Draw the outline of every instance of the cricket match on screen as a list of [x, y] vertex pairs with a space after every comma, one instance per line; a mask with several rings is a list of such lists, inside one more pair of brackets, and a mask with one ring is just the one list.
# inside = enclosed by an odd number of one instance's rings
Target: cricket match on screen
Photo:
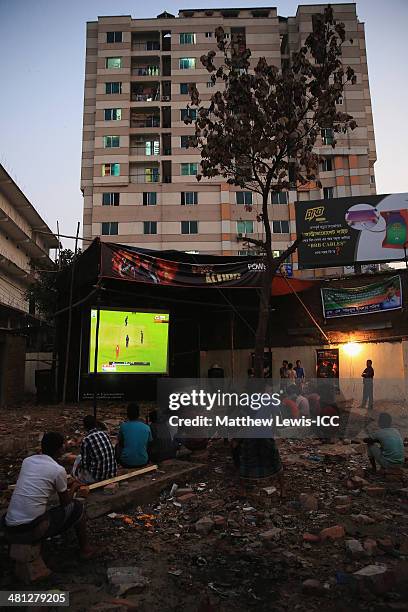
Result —
[[[100, 315], [97, 354], [97, 373], [166, 373], [168, 360], [168, 343], [169, 313], [104, 310], [100, 310]], [[89, 363], [89, 371], [94, 372], [95, 347], [97, 324], [97, 310], [92, 309], [91, 314], [91, 325]]]

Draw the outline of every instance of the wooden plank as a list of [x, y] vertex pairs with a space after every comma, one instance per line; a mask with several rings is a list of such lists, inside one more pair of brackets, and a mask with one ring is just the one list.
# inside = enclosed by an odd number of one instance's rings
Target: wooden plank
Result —
[[103, 487], [109, 484], [114, 483], [133, 478], [136, 476], [144, 474], [158, 469], [158, 465], [151, 465], [153, 466], [148, 466], [144, 468], [134, 471], [115, 477], [102, 481], [88, 485], [90, 490], [93, 490], [98, 488]]
[[[98, 488], [103, 487], [109, 484], [118, 482], [130, 479], [136, 476], [144, 474], [158, 469], [158, 465], [153, 465], [134, 471], [109, 479], [88, 485], [83, 482], [82, 486], [88, 486], [89, 490], [93, 490]], [[13, 491], [16, 485], [9, 485], [8, 489]]]

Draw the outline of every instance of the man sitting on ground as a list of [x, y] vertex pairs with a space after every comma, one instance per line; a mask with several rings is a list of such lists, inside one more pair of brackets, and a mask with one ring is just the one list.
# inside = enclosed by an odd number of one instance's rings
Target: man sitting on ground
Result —
[[288, 390], [288, 395], [290, 399], [294, 401], [297, 407], [299, 412], [299, 416], [310, 417], [310, 409], [309, 402], [307, 398], [300, 394], [299, 389], [297, 385], [291, 385]]
[[80, 454], [75, 461], [72, 472], [73, 476], [83, 483], [90, 484], [112, 478], [117, 475], [117, 464], [115, 456], [115, 451], [107, 431], [101, 431], [94, 416], [88, 414], [84, 419], [83, 424], [87, 433], [81, 443]]
[[[43, 437], [41, 443], [41, 454], [33, 455], [24, 459], [16, 485], [5, 518], [6, 536], [10, 543], [33, 544], [59, 534], [71, 527], [75, 528], [79, 542], [81, 558], [89, 558], [94, 552], [88, 543], [84, 510], [81, 501], [72, 498], [81, 485], [75, 480], [68, 489], [66, 471], [56, 460], [62, 455], [64, 448], [64, 437], [58, 432], [46, 432]], [[60, 505], [47, 509], [47, 504], [54, 493], [58, 494]]]
[[396, 428], [392, 427], [392, 418], [390, 414], [384, 412], [379, 414], [378, 423], [380, 429], [363, 440], [368, 444], [368, 456], [374, 473], [377, 469], [376, 462], [384, 469], [395, 467], [402, 466], [404, 462], [404, 447], [403, 440], [400, 433]]
[[149, 457], [152, 462], [160, 462], [169, 459], [174, 458], [176, 454], [175, 444], [173, 442], [169, 428], [165, 419], [160, 416], [157, 411], [152, 411], [149, 415], [150, 427], [152, 436], [152, 440], [149, 444], [148, 451]]
[[120, 426], [118, 438], [118, 443], [115, 450], [118, 461], [123, 467], [140, 467], [146, 465], [149, 459], [148, 454], [148, 444], [153, 440], [150, 427], [139, 418], [140, 411], [137, 403], [129, 403], [127, 410], [128, 421], [123, 422]]

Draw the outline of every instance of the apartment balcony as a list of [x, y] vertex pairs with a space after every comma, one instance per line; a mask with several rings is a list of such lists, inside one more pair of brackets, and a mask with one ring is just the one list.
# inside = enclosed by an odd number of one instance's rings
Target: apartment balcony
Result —
[[131, 48], [133, 52], [156, 51], [160, 51], [161, 47], [160, 42], [160, 32], [158, 31], [151, 32], [135, 33], [132, 36]]
[[159, 165], [150, 165], [130, 164], [130, 183], [141, 184], [145, 184], [156, 183], [160, 182], [160, 172]]
[[157, 157], [161, 154], [160, 141], [160, 137], [158, 134], [155, 138], [141, 139], [131, 139], [130, 145], [129, 152], [130, 157], [143, 158], [148, 158]]
[[151, 102], [160, 101], [160, 87], [159, 83], [153, 83], [151, 84], [139, 85], [135, 87], [132, 87], [131, 94], [131, 101], [138, 102]]
[[155, 56], [150, 57], [133, 59], [131, 67], [131, 75], [135, 77], [157, 77], [161, 75], [160, 62], [160, 58]]
[[158, 128], [161, 126], [160, 119], [160, 115], [158, 109], [154, 112], [132, 112], [130, 119], [130, 128]]

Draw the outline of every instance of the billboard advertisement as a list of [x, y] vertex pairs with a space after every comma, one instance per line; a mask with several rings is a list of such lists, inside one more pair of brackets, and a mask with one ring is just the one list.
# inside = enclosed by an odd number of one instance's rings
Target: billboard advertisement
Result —
[[402, 307], [402, 289], [400, 276], [396, 275], [383, 281], [366, 285], [361, 287], [343, 288], [322, 288], [321, 293], [323, 310], [323, 314], [326, 319], [339, 317], [360, 315], [399, 309]]
[[360, 196], [325, 200], [303, 201], [296, 203], [296, 215], [297, 233], [304, 235], [304, 241], [298, 246], [299, 269], [353, 265], [359, 263], [399, 261], [406, 259], [408, 247], [408, 193], [397, 194]]

